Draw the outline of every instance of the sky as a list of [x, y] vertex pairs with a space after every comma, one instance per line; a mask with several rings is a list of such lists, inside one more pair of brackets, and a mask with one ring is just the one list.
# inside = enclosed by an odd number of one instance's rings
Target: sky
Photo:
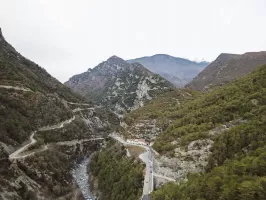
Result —
[[212, 61], [221, 53], [241, 53], [266, 50], [266, 0], [261, 0], [0, 0], [0, 25], [4, 36], [21, 54], [35, 62], [44, 68], [52, 75], [62, 82], [66, 81], [75, 74], [81, 73], [114, 55], [118, 56], [124, 59], [130, 59], [157, 54], [167, 54], [177, 57], [187, 58], [191, 60], [203, 60]]

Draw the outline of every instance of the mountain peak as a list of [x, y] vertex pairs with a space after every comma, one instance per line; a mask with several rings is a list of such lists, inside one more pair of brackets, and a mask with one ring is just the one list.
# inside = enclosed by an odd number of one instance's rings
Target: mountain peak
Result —
[[120, 116], [127, 112], [142, 106], [153, 98], [168, 90], [174, 86], [163, 78], [158, 75], [151, 72], [139, 63], [133, 63], [131, 64], [116, 56], [112, 56], [106, 61], [101, 63], [90, 71], [72, 77], [65, 84], [83, 96], [94, 101], [96, 103], [104, 105], [108, 107], [119, 116]]
[[4, 39], [1, 28], [0, 26], [0, 40]]
[[122, 61], [122, 63], [126, 62], [126, 61], [119, 57], [115, 55], [111, 56], [107, 61], [107, 62], [112, 63], [121, 63]]

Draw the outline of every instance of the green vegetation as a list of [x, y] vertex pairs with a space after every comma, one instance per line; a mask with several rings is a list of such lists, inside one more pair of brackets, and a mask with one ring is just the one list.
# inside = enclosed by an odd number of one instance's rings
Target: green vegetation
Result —
[[144, 166], [138, 161], [134, 160], [134, 158], [127, 158], [125, 148], [119, 144], [112, 140], [107, 143], [107, 147], [101, 151], [96, 154], [92, 159], [90, 165], [90, 169], [92, 174], [96, 179], [98, 183], [98, 188], [93, 188], [101, 191], [102, 195], [101, 194], [100, 199], [116, 200], [135, 200], [140, 198], [142, 193], [143, 183], [143, 174]]
[[215, 167], [211, 172], [204, 174], [193, 174], [189, 176], [188, 181], [181, 184], [167, 184], [152, 194], [152, 200], [176, 200], [174, 199], [183, 200], [212, 200], [216, 199], [223, 200], [262, 200], [266, 199], [266, 146], [263, 147], [251, 152], [247, 156], [243, 154], [242, 158], [230, 160], [220, 167]]
[[126, 114], [124, 121], [129, 125], [132, 125], [135, 121], [151, 119], [158, 119], [162, 121], [164, 119], [172, 119], [173, 116], [172, 112], [177, 110], [178, 108], [179, 110], [180, 105], [184, 100], [187, 101], [191, 100], [197, 93], [193, 91], [186, 89], [168, 89], [171, 90], [166, 93], [159, 96], [148, 103], [145, 106]]
[[[172, 113], [179, 109], [180, 105], [186, 102], [192, 100], [196, 96], [197, 92], [192, 91], [188, 89], [170, 89], [164, 93], [153, 99], [144, 106], [130, 112], [125, 115], [124, 122], [129, 126], [128, 128], [130, 129], [139, 123], [143, 123], [143, 121], [149, 121], [156, 120], [156, 127], [164, 131], [170, 124], [175, 117]], [[121, 127], [118, 131], [126, 137], [135, 137], [136, 132], [134, 130], [131, 136], [129, 133], [133, 131]], [[145, 128], [139, 131], [145, 133]], [[148, 139], [150, 138], [145, 138]]]
[[65, 86], [54, 78], [49, 74], [42, 68], [33, 62], [25, 58], [18, 53], [8, 44], [0, 44], [0, 75], [1, 79], [0, 84], [4, 85], [23, 86], [31, 89], [31, 90], [45, 94], [52, 94], [56, 93], [62, 98], [68, 101], [76, 102], [81, 101], [82, 97], [72, 92], [69, 88]]
[[[86, 155], [90, 155], [94, 151], [98, 149], [97, 145], [93, 142], [89, 142], [84, 146], [83, 151], [80, 150], [79, 145], [76, 145], [76, 148], [67, 146], [50, 146], [50, 148], [44, 152], [39, 153], [35, 156], [29, 157], [23, 162], [18, 162], [18, 166], [25, 174], [38, 183], [43, 187], [42, 190], [44, 194], [48, 195], [47, 199], [55, 199], [59, 197], [62, 199], [71, 199], [71, 195], [73, 195], [73, 183], [72, 185], [73, 178], [71, 174], [72, 170], [80, 159]], [[22, 198], [26, 194], [21, 194]], [[23, 189], [21, 192], [26, 193]], [[39, 174], [37, 173], [42, 172]]]
[[[220, 125], [227, 123], [227, 122], [241, 119], [249, 121], [247, 125], [242, 125], [250, 127], [251, 123], [256, 126], [263, 122], [264, 118], [263, 117], [265, 112], [266, 92], [266, 84], [265, 80], [266, 76], [266, 65], [258, 69], [246, 77], [237, 80], [223, 87], [217, 89], [211, 92], [198, 95], [194, 100], [183, 104], [170, 115], [176, 119], [157, 139], [153, 147], [160, 153], [165, 153], [175, 148], [175, 146], [170, 143], [179, 138], [181, 142], [181, 145], [185, 145], [194, 140], [210, 137], [208, 131]], [[234, 128], [230, 131], [236, 130]], [[253, 132], [255, 136], [257, 133]]]
[[21, 143], [28, 139], [31, 131], [36, 130], [41, 127], [48, 125], [52, 125], [60, 122], [70, 118], [72, 115], [71, 111], [65, 108], [63, 104], [57, 99], [51, 99], [39, 93], [18, 91], [2, 89], [0, 87], [0, 141], [12, 145], [16, 145]]
[[31, 132], [32, 131], [43, 126], [55, 124], [55, 123], [66, 120], [72, 116], [71, 111], [62, 104], [61, 99], [72, 102], [82, 102], [84, 99], [80, 96], [71, 92], [71, 90], [62, 84], [45, 71], [45, 70], [33, 62], [25, 58], [20, 54], [1, 37], [0, 44], [0, 85], [24, 87], [25, 88], [29, 88], [32, 92], [19, 91], [17, 90], [0, 88], [0, 141], [6, 144], [14, 146], [18, 145], [27, 140]]
[[88, 127], [83, 120], [78, 117], [76, 117], [76, 119], [70, 123], [65, 125], [63, 128], [46, 131], [41, 131], [37, 132], [35, 138], [36, 136], [37, 141], [43, 141], [44, 143], [48, 143], [64, 141], [70, 141], [75, 139], [79, 139], [90, 138], [91, 132]]
[[[250, 74], [225, 86], [200, 96], [196, 99], [183, 105], [177, 112], [178, 119], [158, 138], [155, 144], [156, 150], [162, 153], [171, 152], [174, 147], [170, 142], [178, 138], [182, 139], [180, 145], [184, 145], [191, 141], [205, 137], [213, 139], [214, 143], [211, 149], [212, 152], [209, 158], [205, 173], [199, 174], [189, 174], [188, 181], [180, 184], [167, 184], [152, 194], [152, 200], [170, 200], [174, 199], [187, 200], [211, 200], [215, 199], [224, 200], [261, 200], [266, 199], [266, 142], [266, 75], [266, 65], [260, 67]], [[213, 128], [229, 121], [232, 121], [242, 119], [246, 123], [240, 123], [220, 134], [213, 136], [204, 134]]]

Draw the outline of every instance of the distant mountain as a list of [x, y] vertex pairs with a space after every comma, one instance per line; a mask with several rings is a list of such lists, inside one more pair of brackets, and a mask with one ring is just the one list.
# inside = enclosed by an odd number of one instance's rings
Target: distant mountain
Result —
[[110, 106], [117, 114], [122, 114], [127, 111], [133, 110], [142, 106], [147, 101], [174, 86], [172, 84], [160, 76], [151, 72], [142, 65], [138, 63], [129, 63], [122, 59], [116, 56], [112, 56], [106, 61], [101, 63], [93, 69], [89, 69], [88, 71], [70, 78], [65, 84], [88, 99], [95, 101], [97, 103]]
[[182, 87], [189, 82], [209, 64], [209, 63], [204, 61], [202, 62], [198, 62], [192, 61], [182, 58], [175, 57], [164, 54], [158, 54], [153, 56], [147, 57], [143, 57], [135, 59], [129, 60], [126, 62], [132, 63], [137, 62], [143, 65], [148, 69], [151, 71], [160, 75], [178, 87]]
[[261, 52], [251, 52], [243, 54], [237, 55], [239, 54], [229, 54], [223, 53], [218, 56], [216, 60], [211, 63], [199, 74], [190, 82], [192, 83], [187, 84], [186, 87], [196, 90], [206, 90], [212, 87], [225, 84], [252, 71], [252, 70], [260, 65], [266, 64], [266, 50]]

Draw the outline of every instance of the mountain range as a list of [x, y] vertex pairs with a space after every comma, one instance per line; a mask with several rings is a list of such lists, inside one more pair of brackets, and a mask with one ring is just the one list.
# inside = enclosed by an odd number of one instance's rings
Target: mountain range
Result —
[[187, 59], [175, 57], [169, 55], [163, 54], [156, 54], [156, 55], [127, 60], [127, 62], [132, 63], [138, 62], [154, 73], [158, 74], [173, 84], [178, 87], [183, 87], [188, 83], [199, 73], [210, 63], [205, 61], [199, 62], [191, 61]]

